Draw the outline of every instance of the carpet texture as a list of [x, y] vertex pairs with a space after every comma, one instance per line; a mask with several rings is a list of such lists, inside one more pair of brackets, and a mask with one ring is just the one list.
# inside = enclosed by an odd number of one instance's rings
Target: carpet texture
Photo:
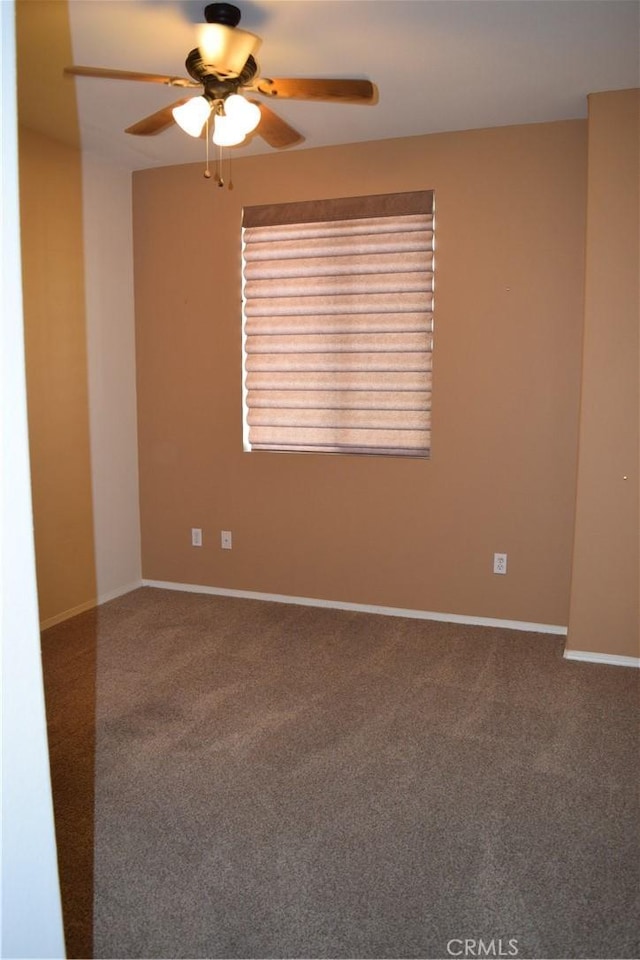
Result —
[[512, 939], [521, 958], [632, 958], [640, 956], [637, 922], [640, 860], [637, 766], [639, 739], [637, 670], [564, 661], [560, 637], [158, 590], [147, 587], [45, 631], [43, 647], [56, 818], [69, 955], [114, 958], [447, 958], [450, 940], [481, 939], [506, 953]]

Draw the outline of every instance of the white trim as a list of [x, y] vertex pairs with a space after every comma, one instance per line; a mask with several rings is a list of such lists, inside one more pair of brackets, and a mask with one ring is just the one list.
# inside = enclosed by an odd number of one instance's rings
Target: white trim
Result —
[[86, 612], [96, 607], [97, 603], [96, 599], [91, 599], [44, 620], [40, 620], [40, 630], [44, 631], [82, 613]]
[[143, 586], [143, 580], [136, 580], [136, 581], [120, 587], [103, 594], [98, 597], [96, 605], [101, 605], [112, 600], [138, 589]]
[[43, 631], [59, 624], [73, 617], [97, 607], [109, 601], [138, 589], [143, 585], [143, 581], [139, 580], [102, 595], [95, 599], [88, 600], [81, 604], [60, 613], [52, 617], [40, 622], [40, 630]]
[[3, 465], [0, 489], [1, 562], [0, 567], [0, 657], [2, 665], [2, 852], [1, 856], [2, 922], [0, 956], [8, 958], [66, 958], [58, 873], [40, 643], [30, 474], [21, 265], [16, 68], [16, 3], [0, 1], [0, 163], [2, 276], [0, 282], [0, 459]]
[[608, 665], [640, 668], [640, 658], [610, 654], [600, 653], [596, 653], [588, 651], [568, 650], [564, 650], [564, 659], [603, 664]]
[[261, 600], [271, 602], [320, 607], [391, 616], [475, 625], [559, 635], [563, 636], [567, 635], [567, 627], [521, 621], [515, 621], [400, 608], [276, 594], [163, 581], [149, 580], [143, 578], [141, 586], [168, 590]]

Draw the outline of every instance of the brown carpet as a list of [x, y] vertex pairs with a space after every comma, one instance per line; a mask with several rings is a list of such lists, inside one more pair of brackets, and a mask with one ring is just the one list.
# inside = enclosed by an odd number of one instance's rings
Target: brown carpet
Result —
[[71, 957], [173, 958], [266, 957], [447, 957], [450, 940], [476, 939], [506, 950], [514, 939], [520, 958], [631, 958], [640, 956], [637, 927], [640, 860], [637, 766], [639, 739], [637, 670], [564, 661], [561, 639], [543, 635], [236, 599], [142, 589], [44, 632], [43, 647], [54, 793], [68, 951]]

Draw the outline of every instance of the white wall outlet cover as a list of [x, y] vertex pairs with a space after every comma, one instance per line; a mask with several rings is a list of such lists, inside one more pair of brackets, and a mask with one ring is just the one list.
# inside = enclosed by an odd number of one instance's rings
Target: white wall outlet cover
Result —
[[494, 553], [493, 570], [494, 574], [498, 574], [505, 575], [507, 572], [507, 553]]

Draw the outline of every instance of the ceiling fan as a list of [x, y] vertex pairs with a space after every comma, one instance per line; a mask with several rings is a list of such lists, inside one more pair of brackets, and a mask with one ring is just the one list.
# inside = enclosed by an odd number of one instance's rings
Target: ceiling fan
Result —
[[200, 96], [183, 98], [127, 127], [125, 133], [144, 136], [155, 135], [165, 130], [175, 122], [193, 137], [206, 136], [213, 117], [213, 141], [220, 146], [231, 146], [241, 143], [253, 130], [272, 147], [281, 148], [300, 143], [304, 137], [264, 103], [248, 98], [243, 94], [258, 94], [268, 99], [301, 99], [371, 105], [376, 99], [376, 89], [370, 81], [357, 79], [262, 78], [254, 56], [262, 41], [256, 35], [237, 28], [241, 18], [240, 10], [229, 2], [208, 3], [204, 11], [206, 23], [201, 26], [197, 46], [187, 56], [185, 65], [189, 78], [177, 77], [85, 66], [67, 66], [64, 71], [68, 75], [158, 83], [185, 89], [201, 89]]

